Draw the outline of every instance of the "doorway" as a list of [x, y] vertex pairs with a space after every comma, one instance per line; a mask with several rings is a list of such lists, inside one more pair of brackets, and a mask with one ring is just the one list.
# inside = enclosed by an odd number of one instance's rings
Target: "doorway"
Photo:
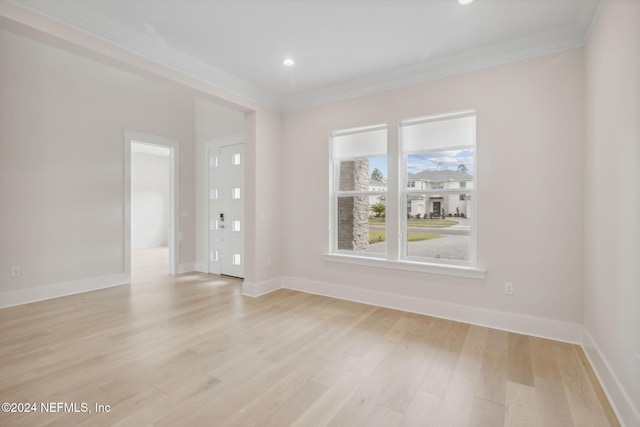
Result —
[[433, 201], [433, 208], [432, 213], [436, 215], [440, 215], [441, 213], [441, 201]]
[[170, 149], [166, 147], [138, 142], [132, 142], [131, 147], [131, 238], [132, 260], [132, 274], [148, 276], [150, 274], [169, 275], [170, 202]]
[[177, 175], [179, 142], [171, 139], [135, 131], [124, 130], [125, 148], [125, 198], [124, 220], [125, 224], [124, 249], [124, 271], [130, 276], [133, 270], [135, 277], [145, 277], [176, 274], [178, 270], [177, 237]]
[[244, 200], [245, 196], [244, 187], [244, 144], [234, 144], [230, 145], [209, 145], [207, 150], [208, 164], [208, 234], [208, 273], [244, 278], [244, 232], [245, 228], [244, 217]]

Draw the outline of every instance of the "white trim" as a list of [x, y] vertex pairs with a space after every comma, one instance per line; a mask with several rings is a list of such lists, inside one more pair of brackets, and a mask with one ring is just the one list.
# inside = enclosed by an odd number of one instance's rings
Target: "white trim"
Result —
[[[469, 109], [467, 110], [462, 110], [436, 114], [425, 116], [420, 116], [412, 118], [405, 119], [399, 120], [399, 128], [410, 126], [418, 125], [428, 123], [440, 122], [440, 121], [456, 119], [468, 117], [476, 117], [478, 112], [474, 109]], [[456, 149], [453, 146], [452, 149]]]
[[[383, 196], [388, 200], [388, 185], [386, 191], [350, 190], [339, 190], [337, 183], [339, 183], [340, 166], [339, 165], [341, 161], [349, 161], [349, 157], [334, 158], [334, 147], [335, 143], [334, 138], [371, 132], [386, 131], [385, 140], [387, 160], [389, 157], [389, 125], [385, 123], [335, 130], [330, 132], [328, 145], [329, 155], [329, 190], [328, 194], [329, 198], [329, 216], [328, 243], [329, 251], [333, 253], [340, 253], [338, 246], [338, 220], [337, 209], [339, 196]], [[370, 254], [375, 257], [389, 257], [389, 250], [383, 254]], [[385, 230], [388, 235], [389, 232], [389, 225], [387, 221], [385, 225]]]
[[[462, 110], [400, 120], [398, 126], [398, 159], [400, 163], [399, 200], [398, 211], [401, 229], [398, 234], [398, 242], [400, 249], [399, 260], [410, 262], [418, 257], [411, 257], [408, 253], [408, 219], [405, 214], [408, 197], [412, 194], [471, 194], [471, 206], [472, 210], [469, 251], [469, 260], [465, 262], [459, 261], [460, 266], [468, 267], [464, 270], [452, 270], [448, 262], [456, 269], [458, 263], [450, 261], [432, 262], [420, 259], [419, 263], [431, 264], [435, 267], [442, 265], [447, 269], [435, 269], [431, 266], [421, 271], [457, 276], [456, 272], [461, 271], [465, 274], [469, 272], [474, 275], [470, 276], [464, 275], [460, 277], [484, 278], [484, 270], [477, 268], [477, 231], [479, 222], [477, 218], [478, 207], [477, 200], [477, 153], [478, 149], [477, 136], [477, 111], [473, 109]], [[434, 152], [446, 150], [466, 149], [471, 147], [473, 151], [473, 168], [474, 172], [471, 179], [467, 180], [473, 184], [472, 188], [458, 189], [436, 189], [410, 190], [405, 183], [409, 182], [407, 163], [407, 157], [415, 153]], [[412, 126], [470, 117], [474, 118], [473, 137], [473, 144], [456, 147], [431, 148], [425, 150], [405, 152], [402, 129]]]
[[77, 294], [101, 289], [130, 284], [130, 275], [120, 273], [116, 274], [54, 284], [4, 293], [0, 294], [0, 308], [10, 307], [45, 300]]
[[486, 49], [474, 49], [424, 62], [379, 73], [369, 76], [363, 76], [318, 89], [313, 89], [284, 97], [282, 104], [284, 112], [290, 112], [321, 105], [374, 94], [381, 92], [424, 83], [484, 69], [495, 67], [570, 50], [584, 47], [584, 31], [578, 31], [556, 36], [552, 35], [546, 40], [508, 41], [500, 45], [491, 46]]
[[253, 297], [258, 297], [264, 295], [282, 288], [282, 277], [278, 277], [261, 282], [252, 283], [244, 281], [242, 285], [242, 294], [246, 296]]
[[[578, 19], [582, 21], [578, 28], [529, 37], [524, 39], [510, 40], [483, 48], [477, 48], [387, 71], [355, 78], [315, 89], [283, 96], [253, 84], [174, 49], [157, 43], [153, 38], [146, 37], [111, 20], [106, 20], [68, 2], [49, 0], [45, 2], [29, 3], [11, 0], [12, 5], [58, 22], [77, 31], [126, 50], [143, 58], [149, 59], [185, 75], [190, 76], [282, 112], [287, 112], [371, 94], [487, 68], [583, 47], [598, 14], [587, 7]], [[604, 0], [599, 0], [598, 8]]]
[[583, 339], [583, 348], [588, 359], [600, 383], [620, 422], [624, 426], [640, 426], [640, 407], [634, 407], [633, 400], [628, 394], [617, 377], [603, 353], [587, 329], [585, 327]]
[[588, 16], [587, 23], [585, 24], [586, 28], [584, 35], [584, 42], [585, 48], [597, 23], [599, 19], [605, 0], [597, 0], [597, 3], [590, 16]]
[[208, 265], [207, 263], [195, 262], [194, 265], [193, 271], [208, 274]]
[[336, 137], [341, 137], [363, 133], [379, 131], [388, 129], [388, 124], [384, 123], [380, 123], [382, 124], [364, 126], [349, 128], [335, 130], [330, 133], [331, 138]]
[[170, 226], [169, 251], [169, 274], [174, 275], [180, 271], [179, 260], [179, 249], [178, 245], [180, 233], [179, 228], [179, 166], [180, 160], [179, 156], [180, 142], [175, 139], [129, 129], [123, 129], [123, 138], [124, 142], [123, 153], [124, 160], [123, 175], [123, 222], [124, 226], [123, 233], [123, 273], [131, 275], [131, 156], [132, 142], [165, 147], [169, 149], [170, 169]]
[[131, 52], [139, 57], [146, 58], [163, 65], [171, 69], [229, 91], [234, 94], [254, 100], [268, 108], [281, 109], [281, 98], [271, 91], [265, 89], [173, 48], [163, 44], [159, 44], [153, 37], [147, 37], [126, 27], [115, 21], [96, 14], [71, 3], [57, 0], [49, 0], [37, 5], [15, 0], [11, 2], [16, 6], [46, 17], [74, 30]]
[[482, 269], [466, 266], [443, 264], [433, 264], [421, 262], [415, 262], [408, 260], [392, 260], [379, 258], [340, 254], [323, 254], [324, 261], [380, 268], [407, 271], [460, 277], [474, 279], [484, 280], [486, 271]]
[[186, 263], [180, 263], [177, 270], [177, 274], [187, 273], [197, 271], [195, 262], [188, 262]]
[[581, 344], [583, 329], [582, 325], [572, 323], [479, 308], [437, 301], [375, 291], [366, 289], [290, 277], [282, 277], [282, 288], [347, 300], [446, 319], [512, 332], [577, 344]]

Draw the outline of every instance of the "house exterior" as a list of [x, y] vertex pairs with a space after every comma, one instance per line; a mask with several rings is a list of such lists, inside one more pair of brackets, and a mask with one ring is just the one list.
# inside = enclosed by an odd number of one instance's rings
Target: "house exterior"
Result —
[[[370, 191], [387, 191], [387, 183], [374, 179], [370, 179], [368, 189]], [[374, 195], [368, 197], [369, 201], [369, 210], [374, 204], [381, 203], [385, 203], [385, 196]], [[374, 212], [370, 210], [369, 213], [370, 216], [375, 216]]]
[[[472, 217], [472, 206], [470, 194], [458, 193], [450, 194], [444, 193], [430, 193], [424, 194], [410, 194], [407, 201], [407, 213], [413, 216], [421, 215], [421, 217], [432, 214], [437, 215], [459, 215], [467, 217]], [[473, 188], [473, 177], [465, 171], [459, 170], [426, 170], [416, 174], [409, 173], [407, 183], [407, 187], [411, 190], [433, 190], [444, 189], [442, 190]]]
[[[434, 193], [430, 192], [423, 194], [410, 194], [407, 201], [407, 213], [414, 217], [418, 215], [422, 217], [432, 215], [456, 215], [470, 218], [473, 214], [470, 194], [458, 193], [449, 194], [445, 193]], [[436, 190], [440, 189], [447, 190], [469, 189], [473, 188], [473, 176], [464, 171], [458, 170], [426, 170], [416, 174], [408, 173], [407, 188], [411, 190]], [[386, 191], [387, 183], [370, 179], [368, 191]], [[369, 206], [385, 201], [383, 196], [369, 196]]]

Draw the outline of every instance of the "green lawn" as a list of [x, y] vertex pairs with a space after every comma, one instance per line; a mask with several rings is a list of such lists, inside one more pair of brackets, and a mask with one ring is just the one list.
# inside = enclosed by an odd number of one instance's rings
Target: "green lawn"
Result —
[[[411, 218], [407, 220], [407, 222], [409, 227], [441, 228], [449, 227], [458, 224], [458, 222], [453, 220], [445, 219], [447, 220], [437, 219], [419, 219]], [[369, 225], [385, 225], [385, 218], [369, 218]]]
[[[412, 242], [417, 241], [429, 240], [437, 238], [444, 237], [442, 235], [434, 233], [420, 232], [408, 232], [408, 241]], [[369, 230], [369, 243], [381, 242], [386, 240], [386, 232], [383, 230]]]

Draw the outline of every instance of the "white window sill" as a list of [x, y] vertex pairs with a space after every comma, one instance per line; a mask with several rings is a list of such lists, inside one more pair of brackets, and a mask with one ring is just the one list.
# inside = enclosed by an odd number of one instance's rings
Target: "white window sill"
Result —
[[441, 264], [435, 264], [402, 260], [391, 260], [340, 254], [323, 254], [324, 261], [373, 267], [425, 273], [476, 279], [485, 279], [485, 270], [471, 267]]

